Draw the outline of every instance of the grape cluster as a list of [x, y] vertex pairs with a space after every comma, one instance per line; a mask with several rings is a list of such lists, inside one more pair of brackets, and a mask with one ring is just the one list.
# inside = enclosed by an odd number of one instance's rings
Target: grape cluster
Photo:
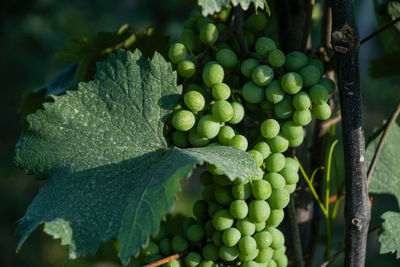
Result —
[[174, 65], [184, 87], [183, 101], [175, 109], [166, 124], [164, 131], [170, 144], [178, 147], [233, 146], [252, 155], [257, 165], [259, 172], [257, 176], [232, 181], [220, 170], [212, 165], [207, 165], [207, 171], [200, 176], [203, 185], [202, 198], [195, 203], [193, 210], [196, 220], [185, 232], [186, 241], [198, 248], [191, 257], [197, 260], [189, 263], [185, 259], [180, 263], [184, 266], [216, 266], [221, 263], [225, 266], [287, 266], [288, 260], [285, 254], [284, 236], [278, 228], [284, 217], [284, 208], [288, 205], [291, 193], [295, 191], [299, 176], [299, 166], [296, 160], [290, 156], [290, 149], [300, 146], [304, 139], [304, 129], [312, 120], [313, 115], [317, 120], [327, 120], [332, 114], [328, 103], [329, 95], [335, 90], [335, 82], [323, 76], [325, 66], [320, 60], [308, 57], [297, 50], [287, 54], [278, 49], [275, 41], [264, 35], [268, 17], [262, 13], [250, 15], [246, 20], [243, 31], [247, 46], [250, 51], [244, 58], [239, 46], [237, 36], [226, 34], [232, 26], [232, 21], [227, 20], [229, 11], [224, 16], [202, 17], [198, 14], [192, 15], [186, 23], [180, 42], [172, 45], [169, 51], [169, 59]]

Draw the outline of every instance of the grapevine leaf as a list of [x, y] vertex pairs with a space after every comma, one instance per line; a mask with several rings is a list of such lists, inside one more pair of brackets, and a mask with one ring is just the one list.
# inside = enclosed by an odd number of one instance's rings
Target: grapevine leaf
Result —
[[380, 235], [378, 240], [381, 244], [380, 249], [380, 254], [391, 253], [397, 253], [395, 258], [400, 259], [400, 242], [399, 238], [400, 234], [400, 213], [394, 212], [388, 211], [390, 212], [386, 212], [381, 216], [384, 221], [382, 224], [383, 231]]
[[30, 233], [40, 225], [44, 223], [44, 231], [56, 238], [61, 238], [61, 243], [68, 246], [69, 254], [72, 258], [96, 252], [99, 243], [115, 237], [119, 244], [119, 255], [124, 265], [147, 242], [150, 234], [155, 234], [165, 213], [172, 207], [178, 187], [178, 180], [189, 176], [195, 166], [207, 162], [222, 170], [232, 180], [258, 174], [255, 162], [250, 154], [231, 147], [212, 147], [181, 149], [173, 147], [169, 148], [163, 136], [164, 123], [178, 101], [182, 92], [181, 87], [176, 85], [176, 74], [162, 56], [156, 53], [150, 61], [137, 50], [133, 53], [120, 51], [104, 62], [98, 64], [94, 81], [79, 84], [78, 89], [54, 98], [54, 103], [44, 103], [44, 109], [28, 116], [29, 131], [22, 136], [16, 147], [16, 164], [31, 173], [49, 177], [47, 184], [43, 187], [33, 201], [24, 217], [18, 221], [17, 232], [20, 236], [19, 248]]
[[[393, 20], [397, 19], [400, 15], [400, 2], [394, 1], [390, 1], [388, 4], [388, 13], [392, 20]], [[400, 23], [397, 23], [394, 25], [397, 30], [400, 31]]]
[[221, 11], [222, 8], [227, 6], [231, 3], [234, 6], [240, 5], [242, 9], [247, 10], [252, 2], [257, 10], [257, 8], [265, 9], [263, 8], [265, 8], [269, 14], [269, 8], [267, 2], [264, 0], [198, 0], [198, 4], [202, 7], [202, 13], [204, 16], [211, 15], [217, 12]]

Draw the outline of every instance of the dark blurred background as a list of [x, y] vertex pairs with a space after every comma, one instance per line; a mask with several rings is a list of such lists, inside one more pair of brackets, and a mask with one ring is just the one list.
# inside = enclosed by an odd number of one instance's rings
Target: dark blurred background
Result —
[[[0, 210], [0, 266], [120, 266], [112, 243], [103, 244], [96, 255], [74, 260], [67, 260], [67, 250], [60, 245], [58, 240], [54, 240], [39, 230], [34, 232], [17, 255], [15, 252], [17, 238], [14, 233], [16, 221], [24, 215], [26, 209], [41, 185], [33, 176], [28, 176], [13, 166], [12, 162], [15, 144], [21, 132], [20, 119], [17, 108], [23, 96], [29, 91], [42, 85], [70, 63], [55, 60], [54, 54], [69, 44], [72, 39], [80, 39], [86, 35], [92, 35], [99, 31], [116, 31], [123, 24], [130, 24], [137, 31], [153, 26], [171, 37], [171, 41], [177, 41], [182, 30], [182, 24], [196, 5], [196, 0], [130, 0], [116, 1], [96, 0], [88, 1], [68, 0], [21, 0], [17, 1], [1, 0], [0, 39], [1, 62], [0, 67], [1, 82], [0, 95]], [[361, 46], [360, 62], [365, 114], [365, 132], [368, 137], [375, 127], [381, 125], [383, 119], [387, 118], [400, 100], [400, 77], [387, 77], [374, 80], [370, 79], [368, 73], [371, 60], [382, 56], [385, 52], [385, 45], [381, 38], [376, 38]], [[360, 35], [364, 37], [378, 28], [372, 0], [356, 1], [356, 6]], [[179, 202], [173, 210], [191, 215], [191, 205], [200, 192], [200, 185], [194, 178], [183, 183], [184, 190], [178, 196]], [[378, 255], [379, 247], [377, 240], [377, 234], [370, 235], [367, 266], [395, 266], [395, 255]], [[392, 197], [379, 196], [375, 198], [372, 225], [380, 224], [379, 213], [388, 210], [400, 210]], [[321, 8], [317, 0], [314, 17], [313, 40], [319, 40], [317, 23], [320, 18]], [[338, 219], [334, 242], [340, 242], [343, 237], [344, 226], [342, 217]], [[338, 259], [337, 266], [341, 266], [342, 259]], [[336, 152], [339, 159], [341, 149]]]

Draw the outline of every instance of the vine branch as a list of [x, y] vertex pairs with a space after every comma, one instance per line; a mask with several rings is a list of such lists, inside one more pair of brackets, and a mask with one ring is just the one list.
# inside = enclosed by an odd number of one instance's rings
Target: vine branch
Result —
[[379, 29], [363, 39], [362, 39], [360, 43], [361, 45], [368, 41], [374, 37], [378, 35], [385, 30], [397, 23], [400, 22], [400, 17], [397, 18], [393, 20], [389, 23], [386, 25], [385, 25]]
[[145, 265], [142, 266], [144, 267], [153, 267], [160, 266], [169, 262], [180, 258], [188, 254], [189, 252], [189, 250], [186, 250], [180, 253], [174, 254], [170, 256], [164, 258], [149, 264]]

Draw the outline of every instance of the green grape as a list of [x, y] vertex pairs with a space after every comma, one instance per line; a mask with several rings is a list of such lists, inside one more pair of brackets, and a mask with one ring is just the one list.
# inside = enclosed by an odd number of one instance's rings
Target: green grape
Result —
[[159, 242], [159, 247], [161, 254], [164, 254], [162, 255], [167, 256], [171, 254], [172, 253], [170, 244], [170, 240], [167, 238], [163, 239]]
[[216, 184], [222, 186], [229, 185], [231, 182], [227, 176], [225, 175], [213, 175], [213, 179]]
[[242, 96], [247, 102], [257, 104], [255, 103], [259, 103], [263, 100], [264, 96], [264, 89], [256, 85], [254, 82], [250, 81], [250, 82], [245, 83], [243, 87], [241, 92]]
[[286, 255], [284, 254], [279, 257], [280, 258], [274, 259], [277, 265], [277, 267], [287, 267], [288, 265], [288, 259]]
[[257, 223], [260, 222], [267, 220], [270, 214], [270, 207], [268, 203], [266, 201], [262, 200], [254, 200], [250, 202], [249, 209], [249, 217], [252, 221]]
[[260, 130], [261, 134], [266, 138], [270, 139], [275, 137], [276, 136], [277, 136], [280, 131], [280, 127], [279, 122], [273, 119], [268, 119], [264, 121], [263, 121], [261, 125]]
[[262, 179], [264, 175], [264, 171], [263, 168], [259, 167], [257, 168], [258, 172], [256, 175], [252, 175], [251, 177], [251, 181], [255, 181], [260, 180]]
[[273, 190], [278, 189], [282, 189], [285, 185], [285, 180], [283, 176], [278, 173], [268, 173], [264, 175], [264, 179], [270, 183], [271, 187]]
[[295, 169], [287, 167], [284, 167], [279, 173], [284, 177], [286, 184], [294, 184], [298, 182], [299, 180], [299, 175], [297, 171]]
[[217, 100], [224, 100], [228, 99], [231, 94], [231, 92], [230, 88], [227, 84], [223, 83], [217, 83], [212, 86], [212, 93], [213, 97]]
[[271, 150], [271, 152], [278, 153], [282, 153], [286, 151], [288, 149], [289, 145], [289, 141], [280, 133], [278, 135], [271, 139], [268, 139], [267, 142]]
[[326, 103], [325, 103], [321, 105], [313, 105], [312, 109], [312, 113], [315, 117], [316, 119], [321, 120], [326, 120], [330, 118], [331, 114], [331, 110], [330, 106]]
[[220, 144], [225, 146], [229, 145], [230, 140], [235, 136], [235, 132], [234, 132], [233, 128], [227, 125], [221, 127], [217, 137]]
[[268, 263], [267, 267], [277, 267], [277, 266], [276, 262], [272, 259], [268, 261]]
[[180, 235], [177, 235], [173, 237], [171, 241], [171, 247], [173, 252], [178, 253], [182, 252], [188, 248], [189, 247], [189, 243], [188, 242], [184, 237]]
[[249, 254], [253, 251], [257, 249], [257, 244], [254, 238], [250, 236], [244, 236], [240, 238], [239, 243], [239, 248], [240, 252], [241, 252]]
[[173, 144], [177, 146], [183, 148], [188, 147], [189, 143], [188, 139], [185, 133], [180, 131], [176, 131], [172, 133], [172, 138]]
[[288, 139], [289, 141], [289, 147], [296, 147], [300, 146], [303, 142], [304, 140], [304, 136], [301, 136], [295, 139]]
[[258, 38], [255, 44], [255, 50], [257, 54], [263, 57], [265, 57], [267, 56], [269, 52], [276, 49], [276, 45], [274, 41], [271, 39], [267, 37], [262, 37]]
[[209, 144], [209, 139], [205, 137], [201, 136], [200, 135], [197, 131], [198, 130], [194, 128], [189, 131], [188, 138], [190, 144], [195, 147], [201, 147], [205, 146]]
[[248, 142], [246, 138], [242, 135], [235, 135], [230, 141], [229, 145], [232, 146], [233, 146], [240, 150], [245, 151], [246, 151], [248, 146]]
[[257, 262], [253, 261], [246, 261], [248, 262], [244, 262], [242, 265], [242, 267], [259, 267], [259, 264]]
[[194, 218], [188, 217], [184, 219], [183, 224], [183, 232], [186, 233], [188, 228], [193, 225], [196, 224], [196, 220]]
[[250, 150], [246, 152], [253, 154], [252, 155], [252, 156], [256, 162], [257, 167], [260, 167], [262, 164], [264, 159], [262, 155], [259, 151], [255, 150]]
[[286, 190], [282, 189], [275, 189], [277, 190], [273, 190], [271, 195], [268, 201], [269, 204], [272, 209], [282, 209], [286, 207], [289, 202], [290, 198], [290, 196], [288, 192]]
[[182, 61], [186, 58], [187, 52], [185, 46], [181, 43], [174, 43], [170, 48], [168, 53], [170, 61], [175, 64], [177, 64]]
[[306, 55], [302, 53], [297, 51], [292, 51], [294, 52], [289, 53], [286, 57], [285, 67], [290, 71], [297, 71], [299, 70], [307, 64], [308, 60], [307, 56]]
[[221, 65], [226, 68], [232, 68], [238, 63], [238, 59], [234, 51], [230, 50], [232, 49], [223, 48], [216, 53], [216, 61]]
[[215, 42], [218, 38], [219, 34], [217, 27], [213, 24], [211, 23], [207, 23], [202, 26], [200, 32], [200, 40], [205, 44], [211, 44]]
[[189, 252], [185, 257], [184, 261], [187, 267], [195, 267], [199, 265], [201, 263], [202, 259], [201, 255], [199, 253], [193, 252]]
[[235, 228], [230, 228], [228, 229], [227, 229], [223, 232], [222, 239], [225, 246], [230, 247], [237, 245], [241, 237], [241, 234], [239, 230]]
[[229, 15], [231, 11], [231, 7], [229, 6], [222, 8], [222, 10], [218, 13], [218, 17], [222, 22], [226, 22], [229, 17]]
[[316, 66], [312, 65], [310, 65], [303, 67], [299, 72], [299, 73], [303, 80], [303, 84], [305, 87], [309, 87], [315, 84], [317, 84], [320, 79], [321, 75], [320, 71], [319, 70]]
[[296, 110], [293, 114], [293, 121], [298, 124], [302, 126], [305, 126], [309, 124], [312, 120], [312, 115], [310, 110], [308, 109], [306, 110]]
[[224, 173], [223, 171], [218, 168], [214, 165], [212, 164], [206, 163], [207, 170], [212, 174], [215, 175], [223, 175]]
[[214, 191], [214, 196], [217, 202], [225, 206], [229, 205], [233, 200], [232, 193], [231, 195], [231, 190], [230, 186], [215, 186]]
[[309, 96], [306, 92], [300, 92], [293, 97], [293, 105], [296, 110], [306, 110], [310, 108], [311, 104], [311, 100]]
[[212, 221], [213, 225], [217, 231], [222, 231], [231, 227], [232, 227], [233, 223], [234, 223], [234, 219], [230, 214], [228, 210], [224, 209], [217, 211], [213, 216]]
[[263, 30], [266, 26], [267, 22], [267, 18], [266, 14], [262, 13], [256, 13], [251, 15], [247, 18], [247, 19], [244, 26], [245, 29], [254, 33], [257, 33]]
[[248, 207], [245, 201], [243, 200], [235, 200], [231, 202], [229, 209], [231, 216], [236, 219], [242, 219], [246, 217], [248, 213]]
[[324, 65], [322, 61], [318, 59], [310, 58], [312, 59], [309, 59], [307, 64], [309, 65], [313, 65], [313, 66], [317, 67], [321, 75], [324, 73]]
[[335, 82], [330, 79], [331, 78], [326, 77], [322, 77], [318, 83], [322, 85], [327, 89], [329, 94], [333, 93], [335, 89]]
[[150, 241], [148, 245], [144, 248], [142, 252], [144, 256], [149, 257], [156, 255], [159, 253], [159, 248], [157, 244], [151, 241]]
[[256, 144], [253, 149], [256, 150], [261, 153], [261, 154], [264, 160], [265, 159], [269, 156], [269, 155], [271, 152], [270, 148], [266, 142], [260, 142]]
[[281, 86], [285, 92], [292, 95], [297, 93], [302, 89], [303, 85], [303, 80], [301, 76], [297, 73], [293, 72], [289, 72], [284, 75], [283, 76], [281, 80]]
[[194, 205], [193, 208], [193, 213], [196, 218], [200, 221], [203, 221], [208, 219], [208, 203], [203, 200], [197, 200]]
[[203, 229], [202, 225], [198, 224], [193, 224], [195, 225], [190, 226], [187, 231], [186, 235], [188, 240], [194, 242], [196, 242], [202, 240], [205, 235], [204, 229]]
[[259, 64], [257, 60], [253, 58], [249, 58], [242, 62], [241, 67], [241, 72], [245, 77], [249, 78], [251, 76], [253, 69], [259, 65]]
[[282, 131], [285, 136], [290, 139], [295, 139], [301, 137], [299, 136], [303, 136], [303, 127], [300, 125], [299, 125], [293, 121], [286, 121], [282, 126]]
[[259, 252], [256, 258], [255, 259], [256, 262], [261, 263], [266, 263], [270, 261], [272, 259], [273, 255], [273, 249], [269, 247], [267, 247], [263, 249], [259, 249]]
[[205, 104], [205, 100], [202, 94], [196, 91], [190, 91], [184, 94], [184, 102], [185, 104], [191, 111], [196, 112], [200, 111], [204, 108]]
[[206, 260], [210, 260], [214, 261], [218, 259], [219, 257], [218, 252], [218, 248], [215, 244], [211, 243], [205, 245], [202, 250], [202, 254], [203, 256]]
[[197, 127], [197, 131], [200, 135], [205, 137], [209, 139], [211, 139], [217, 136], [220, 128], [220, 124], [212, 115], [208, 114], [202, 117], [199, 121]]
[[259, 86], [266, 86], [273, 80], [274, 76], [274, 72], [269, 66], [265, 65], [260, 65], [256, 67], [255, 67], [253, 71], [252, 72], [252, 79], [255, 84]]
[[314, 104], [321, 105], [327, 102], [329, 98], [328, 91], [323, 85], [317, 84], [313, 86], [312, 86], [309, 92], [311, 100]]
[[213, 177], [211, 173], [207, 171], [204, 171], [200, 176], [200, 181], [203, 186], [206, 186], [214, 183]]
[[286, 61], [285, 55], [282, 50], [277, 49], [273, 49], [268, 55], [268, 61], [271, 66], [277, 68], [282, 67], [285, 63], [285, 59]]
[[204, 227], [206, 235], [209, 238], [211, 238], [213, 234], [216, 230], [214, 226], [213, 225], [212, 220], [208, 220], [205, 224]]
[[296, 189], [297, 185], [295, 184], [289, 184], [285, 185], [284, 189], [290, 194], [294, 192]]
[[179, 260], [173, 260], [168, 262], [163, 266], [170, 267], [179, 267], [181, 266]]
[[232, 194], [235, 199], [241, 200], [245, 200], [251, 196], [251, 188], [249, 183], [244, 184], [234, 185], [232, 188]]
[[222, 246], [223, 242], [222, 241], [222, 232], [218, 231], [215, 231], [212, 236], [212, 240], [215, 245], [219, 247]]
[[254, 234], [255, 230], [255, 225], [247, 216], [246, 218], [238, 220], [237, 219], [236, 226], [236, 227], [240, 232], [242, 236], [249, 236]]
[[272, 209], [271, 212], [270, 217], [267, 219], [266, 224], [270, 226], [276, 227], [283, 221], [284, 217], [284, 213], [283, 209]]
[[215, 102], [212, 107], [212, 115], [217, 121], [222, 122], [226, 122], [232, 119], [233, 115], [233, 109], [230, 103], [225, 100], [219, 100]]
[[254, 260], [257, 256], [259, 252], [259, 250], [257, 249], [254, 250], [249, 253], [241, 252], [240, 251], [239, 258], [242, 262], [246, 262]]
[[266, 230], [272, 235], [272, 239], [271, 248], [276, 249], [278, 249], [284, 246], [284, 240], [285, 242], [284, 236], [281, 231], [274, 227], [270, 227]]
[[278, 172], [284, 168], [285, 162], [285, 157], [280, 153], [271, 153], [269, 157], [267, 158], [265, 162], [266, 164], [266, 168], [268, 172]]
[[295, 171], [296, 172], [300, 171], [299, 170], [299, 163], [294, 159], [290, 157], [287, 157], [286, 160], [285, 164], [285, 168], [289, 168]]
[[254, 181], [252, 185], [252, 194], [256, 199], [260, 200], [264, 200], [268, 198], [271, 194], [272, 189], [271, 186], [268, 181], [264, 180], [256, 180], [258, 181]]
[[252, 46], [254, 44], [255, 40], [255, 35], [251, 32], [244, 30], [243, 33], [245, 40], [248, 45], [248, 46]]
[[263, 222], [257, 223], [255, 223], [255, 228], [256, 232], [259, 232], [264, 230], [266, 226], [266, 224], [264, 220]]
[[289, 95], [285, 95], [284, 99], [274, 106], [274, 113], [278, 119], [288, 119], [292, 117], [294, 110], [292, 103], [292, 97]]
[[211, 202], [210, 204], [209, 202], [208, 213], [211, 218], [217, 211], [222, 209], [222, 206], [221, 206], [215, 202]]
[[224, 71], [222, 66], [216, 63], [210, 63], [210, 62], [204, 66], [202, 74], [202, 78], [204, 83], [207, 87], [211, 87], [214, 85], [222, 82], [224, 78]]
[[279, 248], [274, 250], [273, 255], [272, 259], [273, 258], [275, 260], [279, 258], [280, 256], [285, 255], [286, 251], [286, 246], [283, 246]]
[[265, 111], [272, 111], [273, 109], [273, 104], [267, 100], [266, 99], [262, 100], [259, 104], [260, 108]]
[[226, 32], [224, 31], [228, 28], [227, 27], [224, 23], [218, 23], [216, 26], [218, 30], [219, 34], [220, 33]]
[[256, 233], [254, 236], [254, 238], [257, 244], [257, 248], [259, 249], [263, 249], [267, 248], [271, 245], [272, 241], [272, 235], [267, 231], [261, 231], [263, 232]]
[[180, 76], [184, 78], [188, 78], [192, 77], [195, 73], [196, 72], [196, 68], [195, 63], [189, 60], [183, 60], [182, 62], [181, 60], [177, 66], [177, 71]]
[[227, 261], [234, 261], [239, 255], [239, 250], [237, 246], [230, 247], [226, 246], [223, 246], [219, 248], [219, 256], [222, 260]]
[[265, 91], [266, 98], [271, 102], [271, 103], [276, 104], [280, 102], [284, 99], [285, 93], [282, 89], [281, 84], [278, 80], [274, 80], [268, 85]]
[[237, 102], [233, 102], [231, 103], [233, 110], [233, 116], [231, 120], [228, 122], [231, 124], [237, 124], [242, 121], [242, 120], [244, 116], [244, 110], [243, 105]]
[[158, 231], [153, 237], [153, 239], [155, 242], [159, 242], [163, 239], [167, 237], [167, 230], [165, 226], [163, 225], [161, 225]]
[[195, 52], [200, 50], [202, 46], [202, 44], [200, 41], [200, 40], [195, 32], [191, 30], [184, 30], [181, 35], [180, 40], [183, 45], [184, 43], [184, 45], [188, 51], [190, 51]]
[[200, 30], [204, 27], [203, 26], [209, 23], [213, 23], [213, 20], [211, 18], [205, 17], [200, 17], [197, 21], [196, 27], [197, 31], [202, 31]]
[[204, 260], [204, 262], [203, 260], [199, 266], [200, 267], [218, 267], [218, 265], [212, 261], [206, 260]]
[[193, 114], [193, 113], [187, 110], [180, 110], [173, 116], [172, 121], [172, 125], [178, 130], [183, 131], [187, 131], [191, 129], [194, 126], [195, 122], [195, 118]]

